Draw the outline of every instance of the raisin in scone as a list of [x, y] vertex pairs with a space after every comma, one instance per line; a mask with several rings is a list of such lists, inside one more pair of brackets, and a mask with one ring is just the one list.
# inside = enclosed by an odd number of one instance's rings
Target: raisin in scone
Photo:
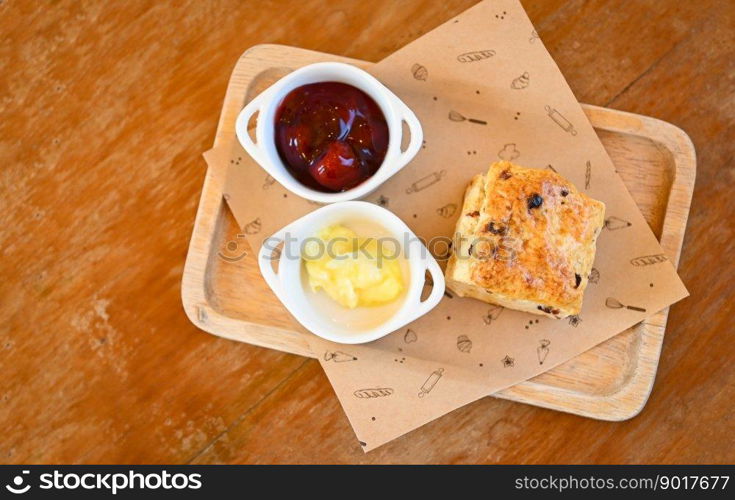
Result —
[[487, 173], [475, 176], [467, 188], [463, 205], [456, 227], [455, 241], [446, 271], [446, 286], [460, 296], [470, 297], [509, 308], [557, 318], [562, 318], [580, 313], [584, 293], [595, 256], [596, 240], [604, 224], [605, 205], [579, 192], [575, 186], [553, 171], [524, 168], [508, 162], [493, 163]]

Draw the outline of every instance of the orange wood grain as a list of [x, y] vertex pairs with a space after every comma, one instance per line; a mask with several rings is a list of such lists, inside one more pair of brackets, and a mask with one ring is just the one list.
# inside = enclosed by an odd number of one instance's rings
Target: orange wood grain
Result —
[[213, 337], [191, 326], [180, 306], [181, 273], [205, 170], [200, 154], [211, 145], [227, 81], [234, 62], [247, 47], [260, 43], [281, 43], [375, 62], [473, 4], [475, 0], [419, 1], [349, 1], [75, 2], [64, 0], [39, 8], [32, 2], [0, 1], [0, 166], [0, 387], [0, 462], [150, 462], [448, 462], [457, 463], [532, 462], [733, 462], [735, 384], [732, 333], [735, 233], [730, 191], [735, 179], [735, 8], [728, 2], [576, 0], [522, 3], [580, 100], [657, 117], [683, 127], [695, 141], [699, 173], [679, 272], [693, 295], [671, 309], [658, 378], [647, 407], [637, 418], [621, 423], [601, 422], [489, 398], [460, 409], [365, 456], [316, 361]]

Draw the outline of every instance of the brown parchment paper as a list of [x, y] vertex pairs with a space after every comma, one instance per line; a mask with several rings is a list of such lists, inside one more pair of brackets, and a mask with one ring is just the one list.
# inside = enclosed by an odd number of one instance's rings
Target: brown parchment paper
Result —
[[[583, 352], [686, 296], [687, 292], [619, 176], [576, 99], [517, 0], [483, 1], [370, 68], [371, 72], [411, 107], [423, 125], [425, 143], [415, 160], [367, 199], [396, 212], [421, 238], [451, 237], [467, 184], [474, 174], [486, 171], [490, 163], [502, 158], [529, 167], [555, 169], [586, 193], [606, 203], [606, 226], [598, 240], [595, 264], [580, 316], [565, 320], [555, 320], [492, 306], [476, 300], [447, 296], [431, 313], [381, 340], [365, 345], [337, 345], [307, 333], [308, 340], [322, 365], [365, 451], [370, 450], [471, 401], [531, 378]], [[226, 197], [251, 245], [257, 250], [264, 239], [290, 221], [316, 208], [275, 183], [250, 159], [233, 137], [233, 143], [204, 155], [210, 165], [229, 165]], [[431, 250], [440, 258], [445, 256], [447, 247], [440, 245]]]

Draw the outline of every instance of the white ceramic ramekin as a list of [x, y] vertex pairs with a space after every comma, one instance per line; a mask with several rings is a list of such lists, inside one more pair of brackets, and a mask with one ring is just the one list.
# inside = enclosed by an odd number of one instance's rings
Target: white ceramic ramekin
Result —
[[[236, 121], [236, 134], [241, 145], [258, 164], [277, 181], [290, 191], [303, 198], [321, 203], [330, 203], [357, 199], [368, 195], [389, 178], [403, 168], [418, 152], [422, 144], [423, 136], [421, 125], [414, 113], [394, 94], [370, 74], [352, 65], [332, 62], [307, 65], [285, 76], [256, 97], [243, 108]], [[327, 193], [308, 188], [292, 176], [282, 162], [275, 144], [275, 114], [284, 97], [295, 88], [308, 84], [328, 81], [341, 82], [357, 87], [373, 98], [385, 116], [389, 133], [389, 143], [383, 163], [374, 175], [354, 188], [338, 193]], [[406, 151], [401, 151], [404, 121], [407, 125], [411, 136]], [[247, 129], [250, 119], [258, 111], [255, 133], [256, 141], [252, 140]]]
[[[258, 260], [261, 273], [270, 287], [291, 314], [308, 330], [321, 337], [331, 341], [347, 344], [355, 344], [373, 341], [399, 329], [410, 322], [425, 314], [438, 304], [445, 291], [445, 281], [440, 267], [430, 252], [402, 220], [388, 210], [370, 203], [359, 201], [350, 201], [324, 206], [287, 225], [265, 241], [259, 252]], [[352, 220], [366, 220], [379, 225], [400, 243], [408, 264], [408, 285], [401, 307], [384, 322], [369, 330], [353, 331], [327, 318], [315, 308], [302, 281], [302, 260], [300, 252], [305, 239], [314, 237], [320, 229], [335, 224], [348, 224]], [[286, 248], [282, 249], [275, 271], [273, 266], [274, 252], [279, 243], [287, 238], [291, 241], [289, 255], [286, 255]], [[421, 300], [427, 270], [433, 279], [433, 288], [426, 300]], [[367, 238], [371, 235], [359, 235]], [[406, 248], [407, 241], [411, 247]]]

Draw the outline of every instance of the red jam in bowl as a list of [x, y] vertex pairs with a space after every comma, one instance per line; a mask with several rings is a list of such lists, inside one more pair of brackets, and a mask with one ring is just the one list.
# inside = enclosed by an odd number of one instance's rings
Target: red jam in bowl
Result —
[[310, 188], [325, 192], [339, 192], [353, 188], [375, 174], [383, 162], [388, 146], [388, 126], [384, 115], [373, 99], [360, 89], [347, 84], [336, 82], [319, 82], [298, 87], [287, 94], [276, 111], [275, 124], [275, 142], [281, 160], [292, 175], [303, 184]]

